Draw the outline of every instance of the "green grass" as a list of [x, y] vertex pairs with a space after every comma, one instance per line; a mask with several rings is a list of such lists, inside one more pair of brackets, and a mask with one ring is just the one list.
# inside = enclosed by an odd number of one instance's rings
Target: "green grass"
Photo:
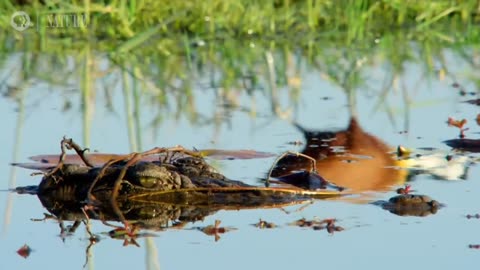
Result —
[[[122, 52], [128, 52], [143, 47], [156, 50], [162, 47], [162, 38], [177, 39], [186, 34], [191, 37], [198, 37], [209, 41], [228, 38], [282, 40], [294, 37], [328, 38], [345, 45], [362, 42], [389, 34], [393, 31], [409, 31], [411, 40], [423, 40], [425, 32], [436, 31], [436, 39], [447, 41], [473, 42], [478, 40], [480, 16], [480, 5], [478, 0], [454, 1], [439, 0], [435, 1], [389, 0], [380, 1], [366, 0], [341, 0], [337, 1], [325, 0], [268, 0], [264, 1], [248, 0], [207, 0], [185, 1], [153, 0], [134, 1], [119, 0], [115, 1], [46, 1], [44, 5], [32, 0], [29, 5], [20, 6], [7, 1], [0, 4], [0, 26], [8, 36], [14, 36], [18, 42], [28, 41], [31, 50], [53, 51], [53, 47], [74, 50], [82, 46], [84, 42], [94, 42], [95, 49]], [[9, 23], [11, 14], [17, 10], [24, 10], [30, 15], [38, 30], [31, 29], [23, 33], [12, 33]], [[49, 28], [52, 16], [63, 14], [83, 14], [87, 20], [87, 27]]]

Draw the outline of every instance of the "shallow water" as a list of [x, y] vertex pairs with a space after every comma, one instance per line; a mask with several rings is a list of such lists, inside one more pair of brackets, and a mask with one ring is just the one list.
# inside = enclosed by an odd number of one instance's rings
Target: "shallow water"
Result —
[[[259, 268], [280, 269], [323, 267], [338, 269], [366, 268], [375, 269], [402, 269], [406, 267], [442, 269], [466, 269], [478, 260], [479, 252], [468, 245], [480, 243], [477, 233], [480, 220], [468, 219], [464, 215], [478, 213], [477, 196], [480, 185], [476, 178], [480, 173], [477, 166], [471, 165], [465, 180], [452, 181], [438, 180], [427, 174], [417, 175], [410, 184], [417, 192], [428, 195], [446, 205], [435, 214], [424, 217], [405, 217], [394, 215], [376, 206], [343, 200], [317, 201], [302, 209], [300, 205], [277, 209], [265, 209], [234, 211], [220, 211], [182, 229], [172, 229], [154, 232], [157, 236], [138, 240], [140, 247], [122, 245], [123, 241], [110, 239], [101, 233], [112, 229], [96, 221], [92, 222], [92, 232], [101, 236], [101, 241], [91, 248], [87, 268], [145, 269], [185, 269], [189, 268], [232, 269]], [[449, 79], [430, 78], [421, 80], [421, 65], [410, 62], [402, 79], [410, 95], [409, 116], [407, 121], [401, 93], [392, 89], [376, 111], [383, 71], [381, 65], [367, 69], [369, 89], [360, 89], [356, 92], [358, 120], [363, 129], [394, 148], [401, 144], [413, 149], [421, 147], [433, 147], [446, 153], [451, 149], [441, 142], [458, 136], [458, 129], [446, 126], [447, 117], [466, 118], [469, 122], [467, 136], [474, 138], [478, 129], [474, 121], [479, 108], [459, 102], [467, 98], [459, 95]], [[262, 93], [254, 92], [258, 117], [253, 118], [246, 112], [235, 109], [226, 117], [229, 121], [218, 126], [192, 124], [184, 117], [177, 119], [168, 116], [156, 131], [147, 123], [156, 110], [149, 105], [141, 108], [143, 147], [183, 145], [188, 148], [252, 149], [280, 154], [287, 150], [300, 151], [303, 146], [295, 146], [287, 143], [304, 139], [302, 134], [289, 122], [271, 114], [268, 100]], [[85, 263], [88, 238], [83, 225], [71, 236], [62, 241], [58, 223], [52, 220], [33, 222], [31, 218], [42, 218], [45, 210], [35, 196], [14, 194], [0, 191], [0, 201], [4, 202], [0, 214], [4, 219], [0, 248], [0, 269], [81, 269]], [[3, 173], [2, 189], [8, 189], [9, 173], [13, 170], [15, 182], [12, 187], [37, 184], [41, 178], [30, 176], [31, 171], [11, 168], [8, 163], [15, 161], [27, 161], [30, 155], [59, 153], [59, 141], [65, 134], [81, 143], [83, 136], [79, 97], [72, 93], [73, 110], [62, 112], [62, 98], [48, 91], [47, 85], [37, 84], [28, 89], [25, 113], [17, 160], [13, 159], [17, 111], [17, 105], [6, 98], [0, 99], [0, 111], [4, 132], [0, 133], [3, 149], [0, 153], [0, 169]], [[292, 109], [292, 118], [304, 127], [317, 130], [343, 130], [348, 124], [350, 113], [345, 92], [320, 76], [318, 71], [306, 70], [300, 74], [302, 81], [302, 90], [297, 109]], [[124, 101], [120, 89], [116, 89], [113, 101], [117, 110], [113, 113], [100, 105], [104, 104], [100, 94], [91, 127], [90, 147], [101, 152], [129, 153], [126, 117], [122, 110]], [[276, 158], [211, 162], [228, 177], [254, 184], [267, 173]], [[299, 228], [288, 224], [300, 218], [313, 219], [335, 218], [344, 231], [329, 234], [326, 230], [315, 231], [310, 228]], [[214, 92], [195, 89], [196, 106], [201, 113], [209, 116], [212, 112]], [[221, 220], [221, 226], [231, 226], [237, 229], [221, 235], [219, 242], [195, 228], [214, 224], [215, 220]], [[26, 260], [14, 253], [26, 242], [34, 250]], [[446, 59], [452, 63], [450, 71], [461, 75], [469, 67], [452, 59]], [[394, 191], [382, 192], [368, 192], [373, 200], [385, 200], [394, 195]], [[260, 219], [275, 223], [278, 227], [271, 229], [261, 229], [251, 226]], [[280, 89], [280, 102], [285, 110], [289, 103], [287, 89]], [[245, 94], [241, 94], [241, 104], [249, 109], [252, 100]], [[389, 119], [387, 108], [392, 110], [395, 124]], [[473, 85], [465, 82], [464, 87], [475, 92]], [[408, 120], [408, 133], [400, 134], [404, 129]]]

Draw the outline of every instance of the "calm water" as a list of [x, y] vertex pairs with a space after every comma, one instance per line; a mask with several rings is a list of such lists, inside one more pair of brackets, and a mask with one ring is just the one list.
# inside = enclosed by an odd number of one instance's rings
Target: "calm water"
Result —
[[[266, 210], [220, 211], [184, 228], [155, 232], [157, 237], [137, 240], [141, 247], [123, 247], [121, 240], [110, 239], [100, 233], [112, 230], [99, 222], [93, 221], [92, 231], [101, 236], [102, 240], [91, 248], [91, 255], [86, 268], [94, 269], [208, 269], [307, 269], [316, 268], [339, 269], [402, 269], [406, 267], [440, 269], [472, 269], [480, 255], [478, 250], [467, 248], [471, 244], [479, 244], [478, 231], [480, 220], [464, 218], [466, 214], [478, 214], [479, 168], [473, 164], [468, 172], [467, 180], [453, 181], [437, 180], [427, 174], [416, 176], [411, 184], [419, 193], [426, 194], [447, 205], [435, 214], [425, 217], [403, 217], [394, 215], [376, 206], [342, 201], [318, 201], [298, 212], [299, 206]], [[479, 129], [474, 120], [478, 111], [477, 107], [464, 103], [449, 79], [422, 78], [421, 66], [411, 63], [400, 81], [405, 84], [410, 96], [408, 134], [400, 134], [405, 128], [405, 108], [401, 92], [390, 91], [386, 103], [378, 102], [384, 72], [381, 64], [368, 70], [368, 89], [359, 89], [357, 95], [358, 120], [362, 128], [394, 148], [400, 144], [411, 148], [434, 147], [444, 151], [450, 151], [441, 141], [457, 137], [458, 131], [446, 125], [447, 117], [467, 118], [470, 129], [467, 134], [475, 138]], [[184, 116], [177, 120], [170, 116], [154, 131], [149, 124], [156, 109], [145, 105], [141, 110], [143, 147], [182, 145], [188, 148], [252, 149], [280, 154], [287, 150], [298, 151], [302, 148], [287, 143], [303, 139], [303, 135], [290, 123], [271, 115], [270, 104], [263, 93], [255, 92], [258, 117], [252, 118], [247, 111], [234, 110], [227, 116], [228, 122], [215, 127], [211, 125], [192, 125]], [[30, 218], [41, 218], [46, 211], [35, 196], [0, 193], [0, 214], [4, 219], [0, 245], [0, 269], [81, 269], [85, 262], [88, 237], [82, 224], [75, 234], [64, 241], [59, 237], [60, 228], [56, 221], [33, 222]], [[40, 154], [59, 153], [59, 141], [65, 134], [81, 143], [83, 138], [80, 96], [75, 92], [71, 93], [74, 109], [62, 113], [63, 99], [49, 90], [49, 86], [39, 83], [28, 88], [25, 113], [17, 161], [27, 161], [29, 156]], [[320, 130], [338, 130], [347, 128], [349, 117], [346, 95], [341, 89], [321, 77], [317, 70], [302, 72], [302, 92], [296, 109], [292, 109], [292, 116], [304, 127]], [[105, 109], [102, 94], [98, 95], [91, 131], [91, 148], [103, 152], [129, 153], [128, 136], [121, 89], [116, 89], [114, 99], [115, 113]], [[9, 100], [1, 97], [0, 108], [2, 119], [0, 166], [3, 177], [0, 189], [8, 189], [17, 123], [17, 105]], [[213, 161], [214, 165], [228, 177], [254, 184], [268, 172], [275, 158], [253, 160]], [[312, 219], [336, 218], [345, 231], [332, 233], [287, 225], [300, 218]], [[212, 115], [214, 95], [212, 91], [201, 91], [197, 89], [195, 93], [198, 111], [206, 115]], [[221, 225], [234, 227], [238, 230], [222, 234], [219, 242], [195, 228], [214, 224], [217, 219], [222, 221]], [[14, 186], [38, 184], [41, 178], [30, 176], [31, 170], [16, 169]], [[472, 71], [454, 59], [446, 59], [451, 63], [451, 71], [459, 75], [459, 80], [468, 91], [476, 91], [473, 85], [461, 80], [461, 74]], [[26, 243], [35, 251], [26, 259], [18, 256], [15, 251]], [[275, 229], [258, 229], [253, 226], [260, 218], [278, 225]], [[280, 102], [285, 110], [290, 103], [286, 89], [280, 89]], [[389, 199], [395, 192], [373, 192], [374, 199]], [[239, 98], [243, 106], [249, 108], [252, 104], [249, 96], [243, 95]], [[395, 122], [391, 122], [387, 110], [391, 111]], [[12, 213], [6, 213], [8, 204]]]

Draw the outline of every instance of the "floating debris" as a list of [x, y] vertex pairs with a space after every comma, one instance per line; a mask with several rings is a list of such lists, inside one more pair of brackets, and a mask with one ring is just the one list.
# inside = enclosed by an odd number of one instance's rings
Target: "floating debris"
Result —
[[233, 227], [220, 227], [221, 220], [215, 220], [215, 224], [204, 227], [196, 227], [195, 229], [199, 230], [206, 234], [207, 235], [216, 237], [215, 238], [215, 242], [218, 242], [216, 241], [220, 240], [220, 234], [223, 234], [237, 229]]
[[304, 144], [302, 141], [298, 140], [294, 141], [287, 142], [288, 145], [292, 145], [299, 146]]
[[313, 228], [315, 230], [321, 230], [326, 229], [329, 234], [333, 234], [334, 232], [338, 232], [346, 230], [343, 227], [335, 225], [336, 219], [325, 219], [321, 221], [320, 222], [318, 225], [314, 225]]
[[293, 226], [304, 227], [310, 227], [317, 223], [318, 223], [318, 221], [312, 220], [308, 220], [304, 218], [300, 219], [299, 219], [289, 224], [289, 225]]
[[456, 127], [460, 129], [460, 133], [459, 137], [463, 139], [465, 136], [464, 132], [470, 129], [468, 128], [463, 128], [467, 121], [466, 119], [458, 120], [452, 119], [454, 118], [449, 117], [447, 121], [448, 126], [451, 126]]
[[337, 220], [333, 218], [329, 218], [321, 220], [308, 220], [304, 218], [303, 218], [290, 223], [289, 225], [301, 227], [308, 227], [313, 229], [314, 230], [322, 230], [326, 229], [328, 233], [332, 234], [335, 232], [337, 232], [345, 230], [344, 228], [335, 224]]
[[269, 222], [268, 222], [264, 220], [260, 219], [258, 223], [252, 224], [254, 226], [261, 229], [269, 229], [278, 227], [273, 223]]
[[460, 120], [456, 120], [451, 117], [449, 117], [447, 121], [448, 126], [453, 126], [461, 129], [467, 122], [467, 120], [465, 119]]
[[411, 185], [407, 185], [409, 184], [405, 185], [405, 187], [398, 188], [397, 191], [396, 189], [397, 194], [408, 194], [414, 191], [414, 190], [411, 189]]
[[458, 89], [459, 90], [459, 94], [460, 96], [464, 96], [467, 95], [467, 92], [463, 86], [457, 82], [453, 82], [451, 86], [454, 88]]
[[467, 214], [466, 217], [468, 219], [473, 219], [471, 218], [480, 219], [480, 214], [476, 213], [478, 214], [473, 215]]
[[26, 257], [27, 259], [32, 251], [32, 249], [26, 244], [24, 244], [21, 248], [16, 251], [17, 253], [17, 254], [26, 259]]
[[[107, 233], [112, 239], [116, 239], [123, 240], [123, 246], [133, 245], [139, 247], [141, 247], [140, 246], [136, 240], [139, 238], [144, 237], [150, 237], [157, 236], [157, 235], [150, 233], [140, 233], [140, 228], [134, 224], [127, 227], [129, 228], [123, 227], [118, 227], [113, 230], [112, 230]], [[90, 237], [90, 241], [98, 242], [99, 240], [100, 239], [95, 236]]]

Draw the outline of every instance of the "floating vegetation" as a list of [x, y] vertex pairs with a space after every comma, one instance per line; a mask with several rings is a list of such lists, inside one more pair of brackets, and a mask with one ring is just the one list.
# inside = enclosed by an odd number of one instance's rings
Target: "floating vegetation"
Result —
[[458, 128], [460, 131], [460, 135], [458, 136], [462, 139], [466, 137], [465, 136], [464, 132], [470, 129], [468, 128], [464, 128], [464, 126], [467, 122], [467, 120], [465, 119], [460, 120], [456, 120], [450, 117], [449, 117], [447, 122], [448, 126], [452, 126]]
[[339, 226], [336, 225], [337, 220], [333, 218], [329, 218], [321, 220], [308, 220], [304, 218], [303, 218], [289, 224], [290, 225], [300, 227], [306, 227], [311, 228], [314, 230], [322, 230], [326, 229], [329, 234], [333, 234], [335, 232], [339, 232], [345, 230], [343, 227]]
[[277, 225], [271, 222], [270, 222], [260, 219], [259, 222], [251, 225], [260, 229], [269, 229], [276, 228], [277, 226]]
[[214, 237], [216, 243], [219, 239], [220, 241], [220, 234], [223, 234], [232, 231], [236, 230], [236, 228], [232, 227], [220, 227], [221, 220], [215, 220], [215, 224], [204, 227], [196, 227], [197, 230], [201, 231], [207, 235], [211, 236], [215, 236]]
[[31, 252], [32, 252], [32, 249], [26, 244], [25, 243], [22, 247], [17, 250], [17, 254], [22, 257], [26, 259], [27, 258], [29, 257]]

